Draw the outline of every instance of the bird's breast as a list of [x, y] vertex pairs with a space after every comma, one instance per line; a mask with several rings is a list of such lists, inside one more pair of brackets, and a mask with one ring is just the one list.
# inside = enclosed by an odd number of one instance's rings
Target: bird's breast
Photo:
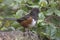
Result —
[[29, 27], [34, 27], [36, 23], [36, 20], [32, 19], [32, 21], [30, 25], [29, 23]]

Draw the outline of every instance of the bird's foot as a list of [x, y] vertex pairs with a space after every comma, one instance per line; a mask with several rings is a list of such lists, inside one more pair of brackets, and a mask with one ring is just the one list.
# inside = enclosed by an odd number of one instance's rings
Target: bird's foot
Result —
[[25, 32], [24, 31], [23, 36], [27, 36], [27, 34], [29, 33]]

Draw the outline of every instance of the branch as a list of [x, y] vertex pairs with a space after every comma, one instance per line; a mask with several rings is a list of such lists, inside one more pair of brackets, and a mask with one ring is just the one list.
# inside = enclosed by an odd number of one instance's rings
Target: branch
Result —
[[[39, 40], [38, 36], [37, 35], [37, 34], [32, 33], [32, 34], [29, 38], [28, 36], [30, 35], [27, 35], [23, 36], [24, 32], [19, 31], [15, 31], [5, 32], [0, 31], [0, 40], [33, 40], [31, 39], [35, 40]], [[31, 37], [31, 38], [30, 39], [30, 37]]]

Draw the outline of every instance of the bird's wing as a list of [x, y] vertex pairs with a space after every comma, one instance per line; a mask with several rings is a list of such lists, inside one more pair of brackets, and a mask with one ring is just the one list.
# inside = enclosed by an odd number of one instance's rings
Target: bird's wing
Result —
[[19, 23], [23, 21], [28, 19], [30, 16], [30, 14], [25, 15], [24, 17], [17, 19], [17, 23], [18, 21]]

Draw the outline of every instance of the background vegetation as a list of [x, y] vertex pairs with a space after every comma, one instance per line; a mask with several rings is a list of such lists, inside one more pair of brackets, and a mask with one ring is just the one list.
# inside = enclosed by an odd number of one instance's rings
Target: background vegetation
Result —
[[4, 18], [20, 18], [25, 15], [28, 14], [30, 9], [35, 7], [39, 8], [41, 12], [40, 12], [38, 16], [39, 16], [39, 18], [37, 22], [37, 26], [36, 24], [37, 28], [32, 28], [31, 31], [35, 33], [37, 33], [44, 38], [45, 37], [49, 38], [47, 39], [56, 40], [60, 40], [60, 0], [0, 0], [0, 19], [4, 19], [2, 20], [0, 20], [0, 30], [6, 31], [4, 30], [8, 31], [15, 30], [23, 30], [23, 28], [20, 24], [15, 21], [11, 20], [7, 20]]

